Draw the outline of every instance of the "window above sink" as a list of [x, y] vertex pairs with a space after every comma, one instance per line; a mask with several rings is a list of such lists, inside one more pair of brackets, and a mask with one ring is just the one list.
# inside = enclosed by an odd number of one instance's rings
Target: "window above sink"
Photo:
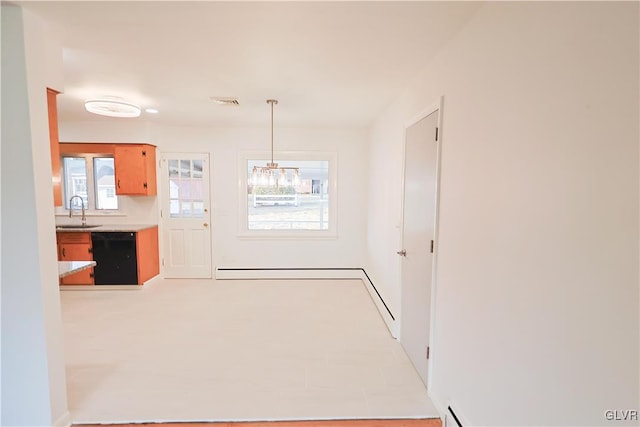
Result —
[[[113, 155], [91, 154], [72, 154], [62, 156], [64, 203], [65, 209], [81, 209], [80, 198], [87, 212], [96, 211], [118, 211], [118, 198], [115, 193], [115, 187], [114, 160]], [[71, 201], [72, 196], [80, 196]]]

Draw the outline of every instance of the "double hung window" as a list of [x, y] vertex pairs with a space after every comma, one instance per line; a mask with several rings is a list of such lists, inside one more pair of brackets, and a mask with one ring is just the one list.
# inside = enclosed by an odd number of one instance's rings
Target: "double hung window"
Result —
[[115, 191], [114, 159], [112, 155], [92, 154], [75, 154], [62, 157], [63, 178], [64, 182], [64, 205], [67, 210], [84, 208], [88, 211], [104, 212], [118, 210], [118, 198]]

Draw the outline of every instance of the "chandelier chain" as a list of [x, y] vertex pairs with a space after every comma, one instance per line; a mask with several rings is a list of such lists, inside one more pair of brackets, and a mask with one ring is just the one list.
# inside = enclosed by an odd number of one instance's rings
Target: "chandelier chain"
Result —
[[[251, 182], [253, 186], [282, 187], [280, 186], [292, 187], [296, 187], [300, 185], [300, 173], [298, 167], [279, 166], [274, 160], [274, 104], [278, 104], [278, 101], [274, 99], [268, 99], [266, 102], [270, 105], [271, 117], [270, 115], [271, 135], [271, 162], [264, 166], [254, 166], [251, 175]], [[292, 170], [291, 178], [288, 177], [286, 170]], [[277, 170], [281, 171], [276, 175]]]

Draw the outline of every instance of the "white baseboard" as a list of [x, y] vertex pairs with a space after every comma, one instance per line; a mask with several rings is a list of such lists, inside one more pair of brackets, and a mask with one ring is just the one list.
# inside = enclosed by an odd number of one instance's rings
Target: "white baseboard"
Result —
[[52, 425], [54, 426], [52, 427], [69, 427], [72, 425], [69, 411], [65, 411], [65, 413], [60, 416]]
[[277, 279], [361, 279], [362, 274], [360, 270], [356, 269], [271, 269], [267, 268], [263, 269], [234, 269], [216, 268], [215, 276], [216, 280], [254, 280]]
[[[428, 390], [428, 394], [431, 401], [439, 412], [442, 423], [442, 427], [457, 427], [461, 425], [465, 427], [473, 425], [468, 419], [461, 414], [459, 409], [452, 399], [442, 399], [430, 390]], [[448, 410], [451, 408], [452, 412]]]
[[384, 302], [365, 272], [363, 268], [292, 268], [288, 269], [252, 268], [216, 268], [215, 275], [216, 280], [254, 280], [277, 279], [357, 279], [361, 280], [371, 297], [386, 325], [394, 338], [398, 338], [398, 323], [386, 306]]
[[460, 412], [459, 408], [450, 399], [446, 406], [446, 411], [443, 424], [444, 427], [457, 427], [461, 426], [463, 427], [472, 425]]
[[373, 302], [376, 306], [389, 331], [393, 338], [398, 339], [399, 318], [394, 318], [381, 297], [375, 288], [363, 269], [361, 272], [361, 279]]

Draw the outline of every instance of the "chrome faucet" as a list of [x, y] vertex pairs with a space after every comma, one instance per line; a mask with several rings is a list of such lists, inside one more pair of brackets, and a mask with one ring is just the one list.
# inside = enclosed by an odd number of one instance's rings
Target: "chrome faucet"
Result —
[[79, 198], [81, 203], [82, 214], [81, 218], [83, 227], [86, 226], [86, 216], [84, 204], [84, 201], [81, 196], [77, 195], [73, 195], [69, 200], [69, 216], [71, 219], [73, 212], [73, 206], [72, 202], [74, 198]]

